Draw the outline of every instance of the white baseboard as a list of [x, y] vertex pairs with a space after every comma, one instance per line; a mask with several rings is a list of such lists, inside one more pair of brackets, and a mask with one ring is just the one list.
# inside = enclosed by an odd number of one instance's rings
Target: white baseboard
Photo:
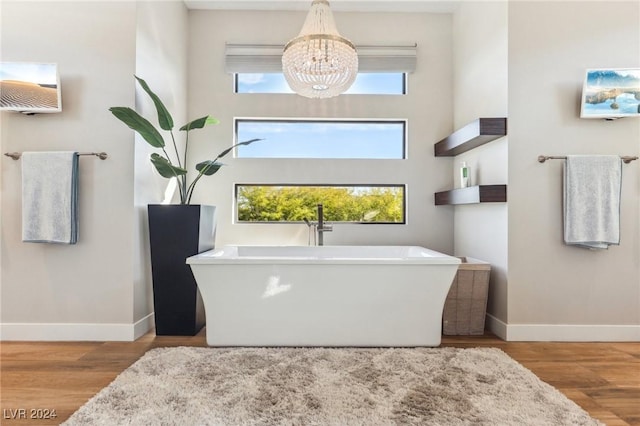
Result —
[[[154, 314], [152, 313], [133, 324], [81, 324], [59, 323], [6, 323], [0, 324], [0, 341], [133, 341], [141, 337], [154, 327]], [[640, 342], [640, 325], [564, 325], [542, 324], [508, 324], [487, 313], [486, 320], [486, 328], [498, 337], [507, 341], [547, 341], [570, 342]]]
[[144, 335], [148, 332], [155, 327], [154, 317], [154, 313], [152, 312], [135, 323], [134, 326], [133, 340], [136, 340]]
[[546, 341], [569, 342], [640, 342], [640, 325], [595, 325], [545, 324], [508, 324], [487, 313], [486, 319], [487, 323], [487, 329], [502, 339], [508, 341]]
[[0, 323], [0, 341], [134, 341], [153, 328], [154, 320], [154, 314], [152, 313], [133, 324], [96, 324], [86, 323], [82, 324], [66, 323]]
[[569, 325], [529, 324], [509, 324], [507, 327], [507, 341], [548, 341], [571, 342], [640, 342], [640, 325]]
[[492, 333], [503, 340], [507, 340], [507, 324], [490, 314], [486, 314], [485, 321], [485, 328], [492, 332]]

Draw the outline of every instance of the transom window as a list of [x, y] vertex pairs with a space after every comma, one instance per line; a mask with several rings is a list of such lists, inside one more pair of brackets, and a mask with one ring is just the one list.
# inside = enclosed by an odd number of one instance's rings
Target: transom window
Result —
[[[344, 94], [390, 95], [402, 95], [407, 94], [406, 73], [398, 72], [392, 73], [359, 73], [356, 78], [353, 84]], [[279, 94], [294, 93], [288, 85], [282, 73], [234, 73], [235, 89], [235, 93], [260, 93]]]
[[236, 220], [240, 223], [263, 223], [302, 222], [306, 219], [311, 221], [316, 219], [317, 204], [324, 204], [324, 219], [331, 222], [389, 224], [404, 224], [406, 220], [405, 185], [285, 185], [239, 184], [236, 187]]
[[406, 120], [360, 120], [356, 121], [305, 119], [296, 120], [272, 119], [236, 119], [236, 141], [243, 141], [261, 137], [264, 142], [238, 147], [236, 155], [240, 158], [304, 158], [327, 159], [405, 159], [406, 146]]

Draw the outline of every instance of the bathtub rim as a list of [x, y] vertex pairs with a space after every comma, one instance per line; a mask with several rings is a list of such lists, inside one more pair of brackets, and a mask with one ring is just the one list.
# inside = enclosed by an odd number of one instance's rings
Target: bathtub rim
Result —
[[[370, 246], [362, 245], [316, 246], [272, 245], [240, 245], [231, 244], [211, 250], [186, 258], [186, 263], [190, 265], [205, 265], [209, 264], [222, 265], [252, 264], [259, 265], [309, 264], [313, 265], [326, 264], [356, 265], [361, 264], [377, 264], [388, 265], [392, 264], [405, 265], [443, 265], [460, 264], [461, 260], [457, 257], [448, 255], [422, 246], [412, 245], [400, 245]], [[242, 247], [266, 249], [273, 248], [288, 248], [293, 249], [311, 247], [317, 250], [328, 250], [332, 248], [349, 249], [355, 249], [363, 247], [403, 248], [408, 249], [415, 248], [430, 255], [428, 256], [382, 257], [331, 257], [309, 256], [240, 256], [237, 249]]]

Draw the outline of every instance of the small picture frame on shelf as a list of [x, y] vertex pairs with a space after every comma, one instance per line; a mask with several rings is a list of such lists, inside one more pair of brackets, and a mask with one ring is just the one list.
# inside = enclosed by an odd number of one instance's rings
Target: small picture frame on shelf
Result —
[[625, 117], [640, 117], [640, 68], [613, 68], [609, 69], [587, 69], [583, 85], [580, 118], [587, 118], [614, 119]]

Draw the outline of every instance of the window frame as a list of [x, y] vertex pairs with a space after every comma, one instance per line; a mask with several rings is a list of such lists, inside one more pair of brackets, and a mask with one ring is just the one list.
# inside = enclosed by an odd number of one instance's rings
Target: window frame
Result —
[[238, 196], [239, 188], [245, 186], [268, 187], [316, 187], [339, 188], [347, 187], [396, 188], [401, 188], [402, 192], [402, 222], [377, 222], [355, 221], [326, 221], [332, 224], [343, 225], [407, 225], [408, 221], [407, 197], [408, 192], [406, 183], [398, 184], [386, 184], [382, 183], [372, 184], [337, 184], [315, 183], [295, 184], [297, 183], [280, 183], [276, 184], [270, 183], [235, 183], [233, 193], [233, 224], [237, 225], [254, 224], [280, 224], [284, 225], [291, 224], [305, 224], [304, 221], [239, 221]]
[[263, 123], [267, 123], [271, 122], [276, 123], [339, 123], [362, 124], [379, 124], [402, 123], [402, 153], [400, 158], [374, 158], [358, 157], [354, 158], [318, 157], [243, 157], [238, 155], [238, 146], [234, 150], [234, 158], [245, 159], [272, 160], [280, 159], [291, 160], [330, 160], [339, 161], [343, 160], [352, 161], [402, 161], [408, 159], [408, 119], [384, 118], [365, 119], [333, 118], [313, 118], [309, 117], [297, 118], [279, 118], [271, 117], [267, 118], [247, 117], [234, 117], [233, 121], [234, 131], [234, 144], [241, 142], [238, 137], [239, 123], [244, 122]]

